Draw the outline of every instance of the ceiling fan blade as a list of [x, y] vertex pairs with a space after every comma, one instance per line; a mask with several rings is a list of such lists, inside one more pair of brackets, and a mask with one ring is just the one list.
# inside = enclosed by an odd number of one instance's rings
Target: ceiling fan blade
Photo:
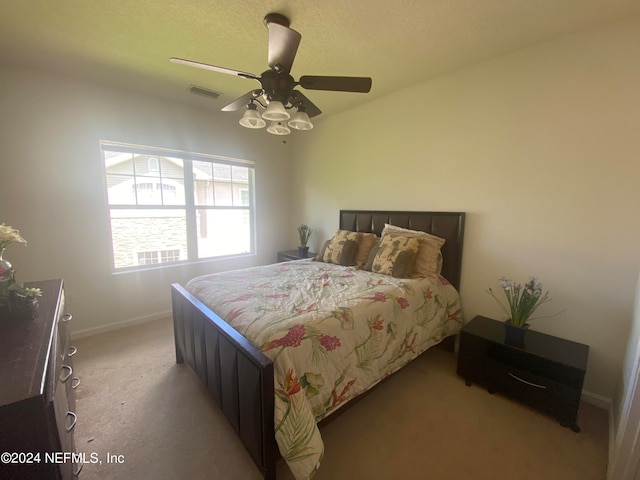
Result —
[[273, 69], [279, 70], [289, 73], [296, 55], [299, 44], [301, 40], [301, 34], [294, 30], [276, 23], [268, 23], [269, 36], [268, 55], [268, 65]]
[[256, 98], [262, 94], [262, 90], [258, 89], [254, 90], [248, 92], [235, 100], [221, 109], [223, 111], [235, 111], [249, 104], [250, 100]]
[[295, 104], [299, 102], [303, 105], [307, 114], [310, 118], [321, 114], [323, 112], [301, 92], [297, 90], [293, 90], [291, 96], [291, 103]]
[[236, 75], [245, 78], [256, 79], [260, 79], [253, 74], [249, 73], [212, 65], [174, 57], [171, 57], [170, 60], [173, 63], [204, 69], [226, 74]]
[[304, 89], [321, 90], [369, 93], [372, 85], [372, 79], [368, 77], [348, 77], [326, 76], [303, 76], [299, 79], [299, 83]]

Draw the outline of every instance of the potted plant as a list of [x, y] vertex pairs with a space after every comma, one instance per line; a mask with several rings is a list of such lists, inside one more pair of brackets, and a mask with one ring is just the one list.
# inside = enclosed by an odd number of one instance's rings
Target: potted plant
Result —
[[300, 242], [298, 248], [298, 252], [301, 257], [306, 258], [308, 254], [308, 248], [307, 244], [311, 234], [313, 230], [306, 224], [302, 224], [297, 227]]
[[523, 285], [503, 277], [500, 280], [501, 288], [505, 296], [507, 302], [507, 306], [496, 296], [490, 287], [487, 292], [496, 300], [508, 317], [505, 323], [506, 342], [517, 345], [522, 345], [524, 341], [524, 335], [529, 324], [526, 322], [532, 319], [532, 315], [539, 306], [551, 300], [548, 290], [542, 294], [542, 283], [538, 281], [535, 277], [530, 277], [529, 281]]
[[3, 254], [6, 247], [12, 243], [22, 243], [26, 245], [26, 241], [22, 238], [17, 230], [10, 226], [4, 224], [0, 224], [0, 311], [2, 317], [11, 318], [20, 318], [24, 317], [31, 318], [33, 313], [38, 306], [37, 299], [42, 294], [39, 288], [30, 288], [15, 280], [15, 271], [7, 260], [3, 259]]

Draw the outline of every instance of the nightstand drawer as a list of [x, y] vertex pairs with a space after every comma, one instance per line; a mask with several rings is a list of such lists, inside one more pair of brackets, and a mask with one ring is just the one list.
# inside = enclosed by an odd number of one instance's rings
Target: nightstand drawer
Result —
[[531, 354], [524, 350], [512, 348], [508, 348], [501, 344], [493, 343], [487, 344], [487, 357], [525, 372], [576, 388], [581, 388], [582, 386], [584, 372], [563, 364]]
[[558, 384], [552, 380], [512, 366], [490, 359], [487, 361], [488, 375], [487, 387], [491, 391], [500, 391], [512, 398], [516, 399], [547, 412], [555, 414], [554, 404], [554, 400], [558, 395]]
[[487, 318], [478, 316], [462, 328], [460, 334], [457, 373], [466, 380], [467, 386], [475, 382], [486, 386], [490, 393], [499, 392], [555, 416], [563, 426], [567, 426], [578, 432], [579, 428], [576, 424], [581, 394], [587, 363], [589, 346], [534, 331], [528, 331], [523, 345], [516, 346], [505, 343], [504, 325], [500, 322]]

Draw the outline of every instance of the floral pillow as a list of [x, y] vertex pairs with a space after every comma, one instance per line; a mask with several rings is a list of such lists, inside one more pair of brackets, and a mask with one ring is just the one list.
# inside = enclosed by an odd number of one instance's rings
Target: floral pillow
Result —
[[392, 234], [387, 234], [382, 239], [377, 250], [372, 250], [369, 260], [365, 269], [369, 270], [373, 272], [392, 276], [398, 278], [406, 278], [411, 272], [413, 263], [420, 246], [421, 240], [418, 238]]
[[323, 249], [321, 260], [328, 263], [332, 263], [342, 265], [351, 266], [356, 263], [356, 256], [358, 248], [358, 233], [344, 230], [337, 230], [327, 244]]
[[419, 277], [425, 276], [431, 273], [440, 273], [442, 268], [442, 258], [441, 249], [445, 242], [443, 238], [424, 232], [407, 229], [387, 224], [380, 235], [383, 237], [388, 234], [402, 235], [417, 238], [421, 240], [421, 244], [414, 263], [412, 275], [410, 276]]

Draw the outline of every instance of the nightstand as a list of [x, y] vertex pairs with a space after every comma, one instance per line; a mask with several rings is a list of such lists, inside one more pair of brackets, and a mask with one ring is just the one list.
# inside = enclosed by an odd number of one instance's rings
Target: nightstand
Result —
[[505, 344], [504, 323], [477, 315], [473, 320], [464, 326], [460, 333], [459, 351], [457, 373], [466, 380], [467, 386], [474, 382], [486, 386], [490, 393], [500, 392], [556, 417], [563, 426], [569, 427], [575, 432], [581, 431], [576, 423], [583, 383], [587, 365], [589, 346], [531, 330], [526, 332], [524, 346], [514, 346]]
[[301, 259], [306, 258], [314, 258], [317, 254], [313, 252], [308, 252], [307, 257], [300, 256], [297, 249], [295, 250], [291, 250], [278, 252], [277, 257], [277, 262], [282, 262]]

